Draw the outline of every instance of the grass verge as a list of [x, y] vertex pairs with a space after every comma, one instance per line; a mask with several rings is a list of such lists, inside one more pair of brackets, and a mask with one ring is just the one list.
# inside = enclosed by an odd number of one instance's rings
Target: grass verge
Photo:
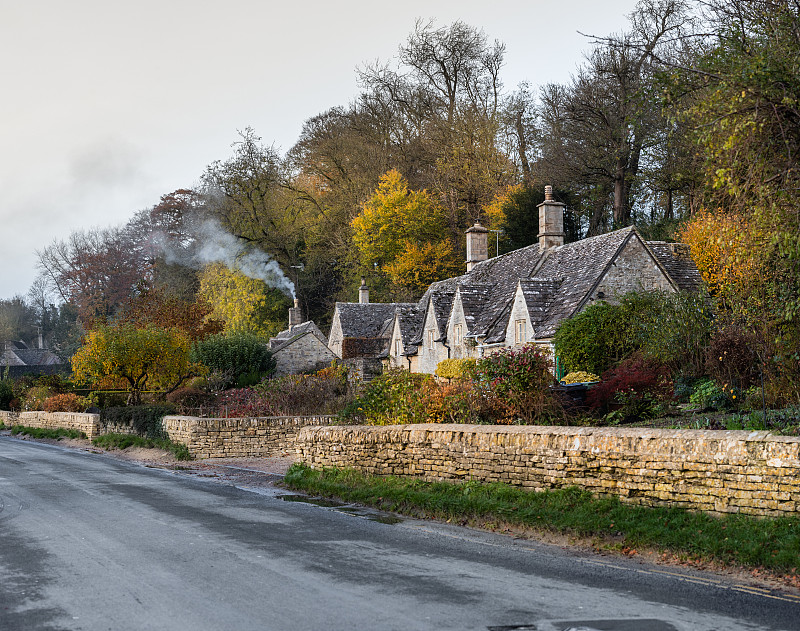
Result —
[[614, 497], [595, 497], [589, 492], [574, 487], [540, 492], [533, 492], [499, 483], [486, 484], [475, 482], [427, 482], [419, 479], [371, 476], [349, 469], [313, 470], [304, 465], [296, 464], [289, 469], [284, 483], [291, 488], [322, 496], [339, 498], [399, 513], [497, 529], [510, 526], [597, 539], [599, 545], [635, 553], [636, 549], [655, 549], [689, 561], [713, 562], [768, 570], [772, 573], [795, 578], [800, 562], [800, 517], [758, 518], [734, 514], [718, 517], [703, 513], [668, 507], [647, 507], [624, 504]]
[[147, 438], [136, 435], [113, 433], [109, 433], [97, 437], [92, 440], [92, 444], [101, 448], [110, 450], [115, 449], [123, 450], [131, 447], [154, 448], [162, 449], [171, 452], [179, 461], [191, 460], [191, 455], [186, 445], [161, 438]]
[[28, 427], [20, 425], [15, 425], [11, 427], [11, 434], [16, 435], [20, 434], [29, 436], [38, 439], [52, 439], [71, 438], [75, 439], [80, 438], [86, 438], [86, 434], [78, 430], [62, 428], [40, 428]]

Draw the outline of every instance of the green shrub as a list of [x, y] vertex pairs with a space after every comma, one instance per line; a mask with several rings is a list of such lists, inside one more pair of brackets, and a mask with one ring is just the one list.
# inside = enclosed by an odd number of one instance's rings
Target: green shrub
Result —
[[696, 407], [703, 409], [709, 408], [719, 410], [729, 409], [733, 407], [733, 401], [732, 396], [735, 396], [735, 391], [729, 394], [713, 380], [707, 379], [697, 383], [694, 390], [689, 399], [690, 404]]
[[183, 444], [174, 442], [164, 438], [148, 438], [135, 435], [112, 433], [99, 436], [92, 440], [92, 444], [101, 448], [109, 450], [116, 449], [123, 450], [131, 447], [154, 448], [162, 449], [170, 452], [175, 456], [177, 460], [191, 460], [191, 456], [187, 446]]
[[15, 398], [13, 387], [10, 381], [3, 379], [0, 382], [0, 410], [11, 410], [11, 403]]
[[221, 376], [221, 389], [232, 387], [238, 383], [250, 385], [257, 383], [265, 376], [274, 371], [276, 363], [264, 339], [256, 334], [240, 332], [228, 334], [217, 334], [196, 342], [192, 348], [191, 359], [204, 365], [213, 373]]
[[341, 413], [342, 418], [351, 422], [364, 422], [377, 425], [425, 422], [423, 385], [433, 380], [430, 375], [410, 372], [400, 369], [390, 369], [371, 381], [361, 396], [345, 408]]
[[100, 412], [100, 421], [103, 426], [112, 425], [126, 425], [135, 431], [137, 435], [152, 438], [163, 438], [161, 419], [165, 416], [175, 414], [177, 410], [175, 406], [171, 404], [156, 405], [129, 406], [105, 408]]
[[65, 437], [74, 439], [81, 438], [86, 438], [86, 434], [76, 429], [58, 428], [36, 428], [16, 425], [11, 428], [11, 434], [16, 435], [20, 434], [39, 439], [43, 438], [56, 439], [60, 439]]

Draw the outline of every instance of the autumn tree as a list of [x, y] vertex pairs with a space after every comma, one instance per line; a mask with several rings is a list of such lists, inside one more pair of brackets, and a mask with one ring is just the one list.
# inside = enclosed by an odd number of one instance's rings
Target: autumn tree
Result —
[[83, 345], [71, 359], [74, 379], [80, 383], [94, 383], [103, 378], [119, 379], [125, 382], [129, 391], [128, 405], [140, 404], [142, 392], [149, 388], [173, 391], [187, 379], [200, 373], [203, 368], [190, 362], [190, 339], [177, 329], [164, 329], [151, 326], [139, 328], [129, 324], [120, 324], [112, 326], [99, 325], [87, 334]]
[[201, 272], [199, 297], [212, 307], [206, 318], [207, 324], [210, 319], [224, 322], [224, 331], [229, 332], [246, 332], [268, 337], [277, 333], [284, 327], [288, 309], [291, 304], [289, 298], [278, 290], [270, 288], [262, 281], [251, 278], [238, 271], [229, 269], [219, 262], [208, 266]]
[[354, 232], [353, 241], [357, 250], [360, 264], [365, 273], [376, 271], [385, 274], [394, 286], [413, 292], [420, 292], [431, 282], [450, 275], [461, 266], [450, 243], [446, 216], [442, 208], [427, 191], [411, 191], [406, 180], [397, 170], [391, 170], [383, 176], [371, 199], [362, 206], [361, 212], [352, 222]]
[[123, 227], [72, 232], [66, 239], [56, 239], [48, 246], [37, 252], [39, 268], [63, 301], [74, 304], [84, 322], [105, 322], [119, 311], [137, 292], [150, 276], [152, 265], [151, 253], [147, 250], [145, 239], [127, 226]]
[[220, 332], [224, 327], [224, 322], [211, 317], [213, 306], [202, 299], [190, 301], [159, 288], [152, 288], [144, 291], [133, 299], [119, 319], [138, 328], [153, 326], [166, 329], [173, 328], [178, 329], [188, 336], [190, 340], [195, 341]]

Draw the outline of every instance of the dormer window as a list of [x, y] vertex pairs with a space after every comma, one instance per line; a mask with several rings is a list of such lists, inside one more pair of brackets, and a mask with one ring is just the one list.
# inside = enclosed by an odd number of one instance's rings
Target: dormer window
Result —
[[396, 338], [395, 343], [395, 356], [399, 357], [401, 355], [402, 349], [401, 340]]
[[427, 333], [427, 346], [430, 350], [434, 348], [434, 331], [432, 330], [428, 330]]
[[454, 345], [458, 346], [463, 343], [463, 337], [462, 326], [463, 325], [459, 324], [454, 325], [453, 338]]

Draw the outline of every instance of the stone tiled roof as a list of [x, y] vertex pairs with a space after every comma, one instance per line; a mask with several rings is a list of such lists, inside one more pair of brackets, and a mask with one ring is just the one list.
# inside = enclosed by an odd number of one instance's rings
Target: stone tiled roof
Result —
[[685, 244], [656, 241], [649, 241], [647, 245], [682, 291], [698, 291], [702, 285], [702, 278], [696, 266], [689, 256], [689, 247]]
[[288, 343], [295, 340], [306, 333], [314, 333], [327, 347], [328, 341], [326, 337], [316, 325], [313, 321], [307, 321], [280, 332], [270, 340], [270, 349], [274, 352], [289, 345]]
[[339, 314], [343, 337], [368, 338], [378, 337], [384, 328], [387, 320], [393, 318], [396, 310], [408, 307], [416, 307], [415, 303], [348, 303], [336, 302], [336, 308]]
[[[628, 241], [640, 238], [635, 228], [631, 227], [541, 251], [537, 243], [476, 264], [465, 274], [433, 283], [416, 305], [404, 303], [361, 305], [357, 303], [337, 303], [345, 337], [371, 337], [392, 330], [387, 321], [397, 312], [401, 312], [401, 329], [407, 354], [414, 354], [422, 341], [422, 327], [428, 304], [432, 303], [439, 327], [439, 340], [446, 339], [446, 328], [456, 292], [460, 293], [469, 335], [483, 338], [484, 343], [503, 342], [517, 286], [521, 286], [536, 335], [539, 339], [552, 337], [559, 324], [579, 311], [591, 297], [592, 293]], [[696, 290], [700, 285], [700, 275], [681, 244], [652, 242], [645, 245], [680, 290]]]
[[588, 298], [590, 292], [611, 264], [614, 258], [628, 240], [634, 236], [635, 230], [631, 227], [564, 245], [549, 251], [536, 271], [537, 276], [547, 278], [562, 278], [563, 280], [558, 292], [554, 295], [546, 317], [540, 323], [540, 328], [537, 332], [537, 337], [551, 337], [560, 322], [574, 315]]
[[53, 366], [63, 364], [62, 360], [48, 349], [37, 349], [19, 348], [18, 345], [14, 348], [5, 350], [0, 357], [0, 365], [7, 366]]

